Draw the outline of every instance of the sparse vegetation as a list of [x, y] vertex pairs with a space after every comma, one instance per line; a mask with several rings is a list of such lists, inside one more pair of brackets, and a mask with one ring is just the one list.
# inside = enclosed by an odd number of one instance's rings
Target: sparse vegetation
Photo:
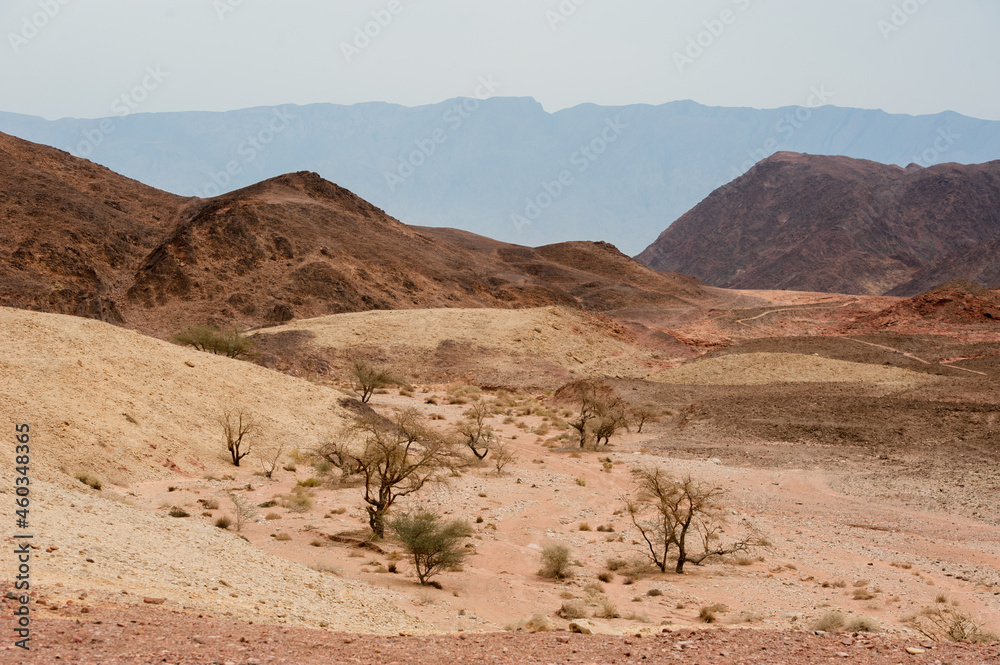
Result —
[[[650, 558], [661, 572], [665, 572], [670, 559], [671, 549], [676, 551], [675, 573], [682, 574], [686, 563], [700, 564], [710, 557], [749, 552], [758, 547], [767, 546], [767, 541], [751, 526], [747, 525], [745, 536], [735, 541], [723, 545], [719, 542], [724, 520], [724, 508], [721, 501], [725, 494], [724, 490], [696, 481], [691, 476], [676, 480], [659, 467], [636, 470], [636, 490], [633, 497], [624, 498], [627, 511], [646, 544]], [[698, 541], [697, 549], [692, 549], [690, 540], [693, 535]]]
[[418, 510], [400, 515], [391, 521], [390, 527], [401, 541], [412, 559], [416, 574], [421, 585], [426, 585], [429, 579], [444, 570], [458, 566], [464, 561], [469, 551], [461, 546], [461, 541], [472, 535], [473, 531], [470, 525], [462, 520], [443, 522], [437, 514], [426, 510]]
[[174, 506], [169, 509], [168, 516], [175, 518], [183, 518], [190, 517], [189, 513], [181, 507]]
[[198, 325], [176, 334], [171, 339], [178, 344], [192, 346], [197, 350], [236, 359], [249, 357], [253, 355], [254, 344], [252, 340], [242, 332], [235, 328], [224, 330], [208, 325]]
[[425, 426], [421, 417], [415, 410], [410, 409], [397, 413], [391, 420], [374, 413], [356, 416], [339, 441], [326, 444], [319, 449], [318, 454], [348, 475], [360, 474], [363, 480], [365, 501], [371, 530], [376, 537], [384, 537], [386, 514], [398, 498], [418, 492], [427, 482], [437, 479], [443, 470], [453, 468], [454, 454], [451, 444], [443, 437]]
[[589, 616], [589, 612], [585, 603], [577, 599], [564, 601], [557, 612], [557, 616], [569, 620], [585, 618]]
[[215, 520], [214, 525], [219, 528], [225, 530], [231, 526], [232, 522], [231, 518], [227, 516], [223, 515]]
[[570, 557], [571, 551], [569, 547], [563, 544], [557, 543], [549, 543], [542, 548], [541, 555], [541, 567], [538, 572], [539, 576], [550, 579], [562, 580], [572, 577], [571, 562]]
[[309, 512], [314, 506], [314, 501], [307, 487], [296, 486], [291, 493], [282, 497], [281, 505], [292, 512], [299, 513]]

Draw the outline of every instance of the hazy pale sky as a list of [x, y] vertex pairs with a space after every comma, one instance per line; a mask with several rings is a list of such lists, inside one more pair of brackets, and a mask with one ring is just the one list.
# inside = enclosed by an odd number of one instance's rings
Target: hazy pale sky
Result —
[[986, 119], [1000, 119], [1000, 1], [987, 0], [6, 0], [0, 4], [0, 110], [57, 118], [119, 115], [126, 106], [130, 112], [224, 110], [263, 105], [381, 101], [416, 105], [476, 94], [479, 78], [493, 79], [498, 96], [532, 96], [552, 111], [586, 102], [615, 105], [692, 99], [708, 105], [768, 107], [810, 104], [813, 88], [828, 91], [828, 103], [916, 115], [951, 110]]

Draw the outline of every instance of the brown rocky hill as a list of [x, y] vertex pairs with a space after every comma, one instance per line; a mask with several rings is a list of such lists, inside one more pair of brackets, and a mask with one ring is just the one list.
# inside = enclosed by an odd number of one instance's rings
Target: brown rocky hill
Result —
[[290, 174], [212, 199], [179, 198], [150, 188], [63, 152], [0, 135], [0, 214], [5, 242], [0, 249], [0, 305], [94, 317], [163, 337], [199, 322], [251, 327], [336, 313], [372, 310], [453, 307], [515, 308], [556, 305], [606, 313], [696, 308], [693, 301], [714, 298], [712, 291], [691, 278], [654, 272], [605, 243], [567, 243], [535, 249], [498, 242], [461, 231], [406, 226], [350, 192], [309, 172]]
[[[637, 260], [656, 269], [685, 273], [713, 286], [754, 289], [780, 289], [877, 295], [896, 289], [895, 295], [913, 295], [921, 290], [916, 282], [899, 293], [897, 288], [929, 269], [955, 261], [970, 247], [1000, 238], [1000, 161], [977, 165], [944, 164], [928, 168], [912, 165], [906, 169], [851, 158], [778, 153], [754, 167], [746, 175], [719, 189], [669, 227]], [[937, 284], [959, 276], [979, 276], [935, 274]]]
[[983, 288], [977, 284], [964, 280], [954, 280], [925, 293], [899, 302], [880, 311], [860, 317], [845, 328], [852, 331], [867, 330], [892, 330], [903, 331], [933, 323], [938, 329], [942, 326], [959, 326], [964, 328], [987, 327], [1000, 331], [1000, 293]]
[[995, 238], [956, 252], [930, 267], [920, 271], [909, 281], [889, 291], [887, 295], [906, 296], [931, 290], [937, 285], [955, 279], [963, 279], [988, 287], [1000, 287], [1000, 238]]
[[186, 200], [154, 189], [64, 152], [0, 134], [0, 305], [77, 315], [122, 323], [121, 294], [131, 280], [134, 269], [160, 241]]

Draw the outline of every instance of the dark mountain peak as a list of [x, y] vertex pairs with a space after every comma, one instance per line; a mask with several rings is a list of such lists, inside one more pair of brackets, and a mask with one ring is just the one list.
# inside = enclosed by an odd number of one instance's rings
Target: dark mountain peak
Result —
[[[775, 154], [714, 193], [664, 231], [637, 259], [659, 270], [689, 274], [712, 286], [872, 294], [882, 294], [919, 277], [920, 273], [973, 246], [1000, 238], [1000, 161], [971, 166], [949, 163], [926, 168], [903, 168], [870, 161], [784, 152]], [[957, 276], [973, 276], [962, 272], [938, 276], [938, 283]]]

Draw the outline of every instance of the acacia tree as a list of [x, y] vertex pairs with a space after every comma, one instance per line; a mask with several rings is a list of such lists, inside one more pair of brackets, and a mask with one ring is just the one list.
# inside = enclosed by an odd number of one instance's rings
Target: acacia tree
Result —
[[628, 415], [625, 402], [615, 396], [611, 398], [596, 401], [594, 408], [596, 415], [593, 431], [596, 439], [595, 445], [600, 447], [602, 439], [607, 446], [611, 437], [620, 429], [627, 427], [628, 423]]
[[[690, 475], [678, 480], [659, 467], [636, 470], [635, 496], [624, 499], [630, 518], [643, 537], [653, 562], [662, 572], [666, 570], [671, 549], [676, 549], [677, 558], [675, 572], [682, 575], [686, 563], [700, 564], [710, 557], [749, 551], [757, 547], [766, 547], [768, 543], [756, 529], [748, 525], [746, 534], [739, 540], [726, 544], [720, 543], [724, 519], [724, 509], [720, 502], [726, 494], [724, 489], [694, 480]], [[700, 548], [697, 552], [690, 548], [692, 535], [699, 542]]]
[[351, 362], [351, 374], [362, 395], [361, 403], [365, 404], [369, 401], [375, 390], [399, 384], [400, 380], [396, 378], [388, 368], [377, 366], [361, 358], [354, 358]]
[[461, 546], [461, 541], [471, 536], [473, 531], [470, 525], [463, 520], [454, 520], [444, 524], [436, 513], [422, 509], [398, 516], [390, 522], [390, 526], [400, 539], [412, 558], [416, 574], [421, 585], [426, 585], [430, 578], [443, 570], [462, 564], [469, 552]]
[[566, 422], [580, 434], [580, 448], [585, 448], [587, 436], [591, 422], [599, 418], [598, 409], [601, 401], [596, 384], [587, 380], [578, 380], [565, 385], [558, 391], [577, 404], [579, 412], [575, 418]]
[[481, 400], [476, 400], [465, 413], [466, 419], [458, 424], [458, 431], [462, 438], [465, 445], [470, 449], [477, 459], [483, 460], [496, 444], [496, 435], [490, 426], [484, 421], [492, 414], [489, 406]]
[[656, 404], [651, 402], [646, 402], [637, 406], [631, 406], [629, 409], [631, 422], [637, 426], [637, 433], [641, 434], [643, 428], [646, 423], [652, 423], [656, 422], [661, 413]]
[[356, 415], [339, 440], [325, 444], [317, 450], [317, 454], [342, 470], [345, 475], [360, 474], [364, 487], [364, 499], [370, 527], [377, 538], [384, 538], [386, 515], [398, 498], [417, 492], [427, 483], [438, 478], [441, 471], [451, 467], [454, 453], [452, 446], [446, 439], [425, 426], [419, 413], [412, 408], [397, 413], [391, 420], [373, 412]]
[[219, 423], [222, 428], [227, 448], [231, 456], [232, 463], [239, 468], [241, 460], [251, 453], [254, 441], [260, 430], [260, 426], [252, 413], [242, 409], [225, 409], [219, 419]]

